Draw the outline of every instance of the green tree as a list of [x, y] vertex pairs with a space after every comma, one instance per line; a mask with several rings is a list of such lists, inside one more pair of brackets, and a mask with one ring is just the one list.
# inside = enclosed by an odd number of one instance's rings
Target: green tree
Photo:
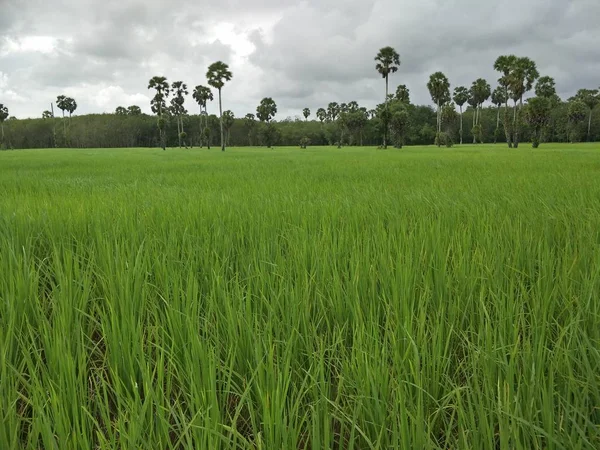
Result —
[[44, 111], [42, 115], [42, 119], [48, 119], [53, 118], [53, 116], [51, 112], [47, 110], [45, 111]]
[[460, 112], [460, 144], [463, 145], [463, 105], [468, 101], [469, 97], [469, 92], [467, 88], [463, 86], [459, 86], [454, 89], [453, 101], [458, 105]]
[[586, 89], [579, 89], [575, 97], [581, 101], [585, 104], [589, 112], [588, 118], [587, 139], [589, 142], [591, 139], [591, 128], [593, 111], [600, 102], [599, 91], [595, 89], [594, 90]]
[[4, 130], [4, 123], [7, 119], [9, 116], [9, 111], [7, 107], [3, 104], [0, 104], [0, 121], [1, 135], [2, 141], [1, 139], [0, 143], [4, 144], [5, 135]]
[[67, 138], [67, 134], [65, 116], [65, 111], [67, 110], [68, 106], [68, 99], [69, 98], [64, 95], [58, 95], [57, 98], [56, 103], [57, 107], [61, 110], [62, 114], [63, 130], [63, 139], [66, 147]]
[[123, 116], [127, 115], [127, 109], [121, 106], [118, 106], [115, 111], [115, 115], [118, 115]]
[[272, 98], [268, 97], [262, 99], [259, 105], [256, 110], [257, 112], [256, 117], [264, 124], [263, 129], [263, 137], [268, 149], [270, 148], [273, 140], [272, 137], [274, 136], [272, 128], [270, 122], [273, 118], [277, 112], [277, 106], [275, 102]]
[[176, 119], [178, 130], [178, 136], [179, 146], [181, 149], [182, 142], [187, 149], [187, 145], [185, 141], [186, 135], [183, 123], [183, 116], [188, 113], [184, 106], [185, 100], [185, 96], [188, 95], [188, 89], [186, 84], [181, 81], [172, 82], [171, 88], [174, 96], [171, 100], [171, 112]]
[[306, 122], [311, 114], [311, 112], [309, 108], [304, 108], [303, 111], [303, 115], [305, 119]]
[[223, 114], [222, 121], [224, 129], [224, 130], [226, 134], [227, 145], [230, 145], [230, 131], [235, 122], [235, 117], [233, 112], [229, 110], [226, 110]]
[[568, 124], [568, 137], [570, 142], [572, 143], [580, 140], [580, 136], [578, 136], [577, 130], [578, 126], [586, 117], [588, 108], [586, 104], [580, 99], [576, 97], [569, 102], [568, 107], [567, 114], [569, 123]]
[[539, 96], [528, 99], [524, 112], [525, 119], [532, 129], [532, 144], [533, 148], [538, 148], [541, 140], [542, 134], [546, 126], [549, 125], [551, 108], [549, 97]]
[[266, 123], [270, 122], [277, 112], [277, 106], [275, 102], [272, 98], [268, 97], [262, 99], [259, 105], [256, 110], [257, 110], [257, 118], [262, 122], [266, 122]]
[[254, 114], [249, 113], [245, 116], [244, 120], [244, 124], [246, 128], [248, 136], [248, 142], [251, 147], [252, 145], [252, 135], [254, 130], [256, 126], [256, 118]]
[[317, 118], [319, 119], [322, 124], [327, 118], [327, 111], [323, 108], [319, 108], [316, 113]]
[[544, 76], [539, 78], [536, 84], [535, 89], [535, 95], [538, 97], [543, 97], [549, 99], [556, 95], [555, 81], [552, 77]]
[[[521, 128], [521, 122], [520, 118], [524, 95], [533, 88], [533, 84], [539, 76], [536, 65], [530, 58], [524, 57], [519, 57], [514, 62], [509, 74], [509, 89], [511, 97], [515, 104], [515, 109], [513, 123], [513, 144], [514, 148], [518, 148]], [[517, 104], [517, 99], [519, 103]]]
[[[207, 104], [209, 101], [213, 101], [214, 97], [210, 88], [202, 85], [197, 85], [194, 90], [192, 96], [199, 106], [200, 110], [200, 147], [202, 147], [205, 140], [206, 135], [207, 134], [203, 132], [208, 125], [208, 121]], [[206, 138], [207, 146], [210, 150], [210, 140]]]
[[220, 126], [221, 124], [221, 150], [225, 152], [224, 130], [222, 106], [222, 89], [227, 81], [231, 80], [233, 75], [229, 68], [229, 66], [221, 61], [217, 61], [209, 66], [207, 73], [208, 84], [218, 90], [219, 98]]
[[[398, 71], [400, 64], [400, 56], [393, 47], [387, 46], [388, 47], [381, 48], [375, 58], [376, 64], [375, 68], [385, 80], [385, 107], [388, 108], [389, 82], [389, 75]], [[384, 123], [383, 142], [383, 149], [387, 148], [388, 123]], [[388, 120], [388, 115], [385, 115], [385, 120]]]
[[156, 76], [149, 80], [148, 89], [153, 89], [156, 91], [155, 95], [151, 101], [151, 111], [157, 115], [157, 125], [159, 132], [160, 146], [166, 151], [166, 119], [165, 115], [167, 112], [166, 100], [170, 93], [170, 88], [166, 78], [162, 76]]
[[442, 122], [441, 118], [442, 106], [450, 101], [450, 84], [447, 77], [441, 72], [436, 72], [431, 75], [427, 84], [428, 89], [433, 102], [437, 105], [437, 134], [441, 133]]
[[407, 87], [406, 85], [402, 84], [398, 86], [396, 90], [395, 99], [407, 105], [410, 104], [410, 91]]
[[509, 148], [513, 148], [513, 122], [509, 119], [508, 101], [510, 97], [509, 93], [510, 81], [510, 74], [517, 58], [515, 55], [502, 55], [497, 58], [494, 64], [494, 69], [502, 74], [498, 81], [501, 89], [503, 90], [505, 102], [504, 118], [503, 125], [504, 125], [506, 141]]
[[130, 116], [138, 116], [142, 114], [142, 111], [140, 107], [136, 105], [132, 105], [127, 108], [127, 114]]
[[338, 103], [336, 102], [331, 102], [328, 104], [327, 111], [327, 120], [331, 122], [335, 122], [340, 112], [340, 107]]
[[480, 116], [483, 103], [488, 100], [491, 94], [491, 88], [485, 79], [480, 78], [473, 82], [470, 91], [470, 95], [475, 107], [474, 116], [473, 139], [474, 144], [478, 141], [476, 140], [482, 141], [482, 127], [480, 123]]
[[507, 98], [505, 89], [500, 86], [493, 91], [491, 98], [493, 103], [497, 109], [496, 126], [494, 133], [494, 143], [496, 143], [499, 135], [500, 123], [500, 112], [502, 105], [506, 103]]
[[410, 119], [407, 109], [407, 104], [403, 101], [399, 100], [392, 102], [388, 105], [389, 109], [389, 121], [392, 137], [394, 141], [394, 145], [398, 148], [402, 148], [405, 143], [405, 138], [409, 127]]

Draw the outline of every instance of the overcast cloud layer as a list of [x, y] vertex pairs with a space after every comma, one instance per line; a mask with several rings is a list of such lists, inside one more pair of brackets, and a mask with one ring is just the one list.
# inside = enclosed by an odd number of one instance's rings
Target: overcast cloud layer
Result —
[[[495, 2], [476, 0], [311, 0], [223, 0], [219, 2], [146, 0], [0, 0], [0, 99], [16, 117], [38, 117], [60, 93], [75, 97], [79, 105], [78, 114], [113, 111], [118, 106], [138, 105], [149, 112], [148, 80], [155, 75], [165, 75], [170, 81], [183, 80], [191, 87], [205, 83], [206, 66], [219, 59], [229, 63], [235, 77], [224, 89], [224, 107], [241, 116], [254, 111], [261, 97], [272, 96], [280, 107], [277, 119], [298, 115], [305, 106], [315, 110], [331, 101], [344, 102], [355, 100], [369, 108], [383, 100], [384, 83], [374, 69], [373, 59], [379, 48], [390, 44], [400, 53], [402, 65], [390, 82], [392, 90], [399, 84], [407, 84], [416, 103], [431, 103], [425, 84], [430, 74], [439, 69], [447, 74], [453, 86], [470, 84], [475, 78], [484, 77], [495, 86], [498, 75], [491, 66], [498, 55], [511, 53], [535, 59], [541, 74], [555, 77], [559, 94], [565, 99], [581, 87], [596, 88], [600, 85], [600, 0], [506, 0]], [[190, 97], [187, 109], [196, 112]], [[217, 111], [215, 103], [208, 110]]]

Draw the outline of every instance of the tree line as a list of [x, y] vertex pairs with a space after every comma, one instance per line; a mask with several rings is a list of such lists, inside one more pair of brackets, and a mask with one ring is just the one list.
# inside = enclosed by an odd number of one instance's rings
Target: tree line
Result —
[[[155, 93], [150, 103], [153, 116], [143, 114], [140, 106], [117, 107], [113, 114], [96, 114], [72, 117], [78, 105], [74, 99], [63, 95], [57, 96], [56, 105], [62, 112], [62, 117], [55, 117], [53, 110], [43, 112], [41, 119], [18, 120], [9, 117], [8, 108], [0, 103], [1, 148], [84, 147], [210, 147], [218, 144], [223, 152], [227, 146], [262, 145], [298, 145], [304, 148], [310, 145], [376, 145], [386, 148], [389, 143], [400, 149], [403, 145], [428, 144], [451, 146], [468, 138], [474, 143], [504, 143], [516, 149], [525, 140], [537, 148], [543, 142], [575, 142], [600, 140], [600, 120], [595, 112], [600, 96], [598, 89], [581, 89], [572, 97], [564, 101], [557, 95], [554, 78], [540, 75], [535, 64], [530, 58], [504, 55], [497, 58], [493, 67], [500, 75], [495, 89], [483, 78], [476, 79], [470, 86], [456, 86], [452, 91], [448, 77], [443, 72], [435, 72], [429, 78], [427, 85], [434, 107], [411, 104], [409, 87], [402, 84], [389, 93], [390, 77], [399, 71], [400, 55], [391, 47], [384, 47], [375, 56], [375, 68], [385, 82], [385, 101], [370, 110], [354, 101], [343, 103], [332, 102], [316, 110], [314, 120], [310, 108], [304, 108], [298, 117], [276, 121], [277, 105], [274, 99], [267, 97], [261, 100], [255, 111], [237, 119], [231, 110], [223, 110], [223, 89], [233, 76], [227, 64], [218, 61], [210, 65], [206, 73], [207, 86], [199, 84], [192, 91], [192, 99], [199, 108], [198, 114], [189, 114], [186, 102], [190, 92], [187, 84], [182, 81], [169, 82], [164, 76], [156, 76], [149, 80], [148, 89]], [[218, 114], [208, 114], [208, 105], [216, 99], [212, 89], [217, 90]], [[535, 96], [524, 99], [531, 90]], [[489, 100], [493, 106], [483, 107]]]

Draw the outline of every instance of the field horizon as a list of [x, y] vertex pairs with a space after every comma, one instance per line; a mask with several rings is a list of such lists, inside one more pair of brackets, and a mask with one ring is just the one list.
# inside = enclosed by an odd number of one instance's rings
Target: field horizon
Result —
[[502, 144], [456, 146], [448, 149], [429, 146], [380, 149], [373, 147], [274, 147], [203, 148], [41, 149], [0, 152], [0, 429], [2, 448], [323, 449], [596, 449], [600, 443], [600, 144], [542, 144], [538, 150], [523, 142], [517, 150]]

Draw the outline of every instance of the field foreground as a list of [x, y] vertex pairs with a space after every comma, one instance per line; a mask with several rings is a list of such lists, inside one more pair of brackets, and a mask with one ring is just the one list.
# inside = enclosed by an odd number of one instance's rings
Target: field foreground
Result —
[[447, 149], [232, 149], [222, 154], [218, 149], [52, 150], [0, 152], [0, 447], [14, 449], [511, 449], [600, 449], [600, 146], [548, 146], [510, 150], [501, 145]]

